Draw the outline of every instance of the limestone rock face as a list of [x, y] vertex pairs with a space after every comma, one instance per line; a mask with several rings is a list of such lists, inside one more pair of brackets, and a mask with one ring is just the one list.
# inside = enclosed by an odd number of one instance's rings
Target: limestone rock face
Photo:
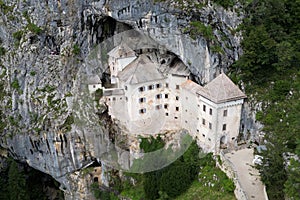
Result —
[[[0, 55], [0, 82], [3, 87], [0, 92], [1, 120], [5, 125], [0, 132], [1, 136], [0, 141], [2, 147], [9, 150], [11, 155], [37, 169], [49, 174], [61, 183], [68, 199], [92, 199], [83, 187], [88, 185], [84, 180], [77, 178], [77, 171], [96, 160], [107, 150], [105, 145], [109, 139], [110, 130], [109, 119], [102, 113], [100, 130], [94, 131], [92, 124], [87, 126], [92, 128], [82, 129], [75, 124], [76, 114], [72, 110], [72, 99], [80, 90], [81, 85], [77, 78], [79, 69], [85, 66], [85, 60], [97, 44], [116, 33], [133, 28], [148, 34], [154, 40], [179, 57], [187, 65], [197, 81], [203, 84], [213, 79], [221, 70], [225, 71], [241, 54], [240, 44], [241, 36], [234, 31], [241, 22], [243, 15], [238, 13], [242, 9], [237, 6], [233, 9], [226, 10], [209, 2], [201, 8], [193, 8], [190, 15], [186, 10], [168, 2], [154, 2], [147, 0], [63, 0], [59, 1], [53, 0], [42, 1], [38, 0], [3, 0], [5, 5], [0, 10], [0, 47], [5, 49], [5, 53]], [[212, 27], [213, 39], [206, 38], [199, 34], [193, 39], [186, 33], [190, 28], [190, 22], [195, 20]], [[100, 72], [104, 72], [104, 67], [100, 66]], [[219, 46], [219, 51], [215, 50], [214, 46]]]

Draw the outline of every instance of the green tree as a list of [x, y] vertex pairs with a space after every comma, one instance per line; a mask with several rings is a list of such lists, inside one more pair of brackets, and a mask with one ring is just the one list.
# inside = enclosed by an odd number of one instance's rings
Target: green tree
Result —
[[24, 174], [19, 170], [18, 165], [16, 161], [12, 160], [9, 168], [8, 175], [8, 187], [9, 199], [12, 200], [25, 200], [30, 199], [29, 196], [26, 191], [26, 180]]

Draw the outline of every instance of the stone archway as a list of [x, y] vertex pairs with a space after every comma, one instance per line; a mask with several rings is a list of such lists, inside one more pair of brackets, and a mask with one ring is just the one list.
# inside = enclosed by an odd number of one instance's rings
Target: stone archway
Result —
[[222, 137], [221, 135], [220, 142], [220, 149], [226, 149], [227, 147], [227, 138], [224, 134]]

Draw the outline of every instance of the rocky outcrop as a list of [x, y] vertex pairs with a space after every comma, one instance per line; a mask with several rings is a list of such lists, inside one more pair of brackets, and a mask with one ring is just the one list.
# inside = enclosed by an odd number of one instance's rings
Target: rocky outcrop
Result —
[[[93, 124], [88, 121], [82, 121], [86, 124], [84, 129], [73, 122], [78, 120], [78, 110], [74, 111], [73, 99], [81, 92], [80, 88], [85, 87], [78, 76], [80, 70], [85, 69], [88, 57], [97, 45], [107, 38], [117, 33], [133, 28], [147, 34], [155, 41], [180, 58], [187, 65], [197, 81], [203, 83], [210, 81], [221, 71], [225, 71], [240, 56], [240, 34], [235, 32], [242, 18], [235, 10], [239, 10], [238, 6], [231, 10], [226, 10], [209, 2], [200, 8], [189, 11], [173, 3], [170, 7], [168, 2], [154, 2], [146, 0], [121, 0], [117, 1], [93, 0], [49, 0], [45, 1], [35, 0], [18, 1], [14, 0], [0, 0], [1, 4], [0, 30], [1, 48], [5, 49], [5, 53], [1, 53], [0, 64], [0, 82], [4, 86], [0, 96], [2, 114], [5, 127], [1, 133], [1, 146], [9, 150], [12, 156], [39, 170], [49, 174], [60, 182], [69, 199], [76, 199], [91, 198], [85, 189], [78, 190], [79, 184], [81, 188], [87, 184], [77, 177], [78, 170], [100, 158], [107, 150], [111, 132], [109, 120], [102, 114], [100, 129], [94, 130]], [[188, 33], [191, 28], [190, 21], [198, 21], [213, 28], [213, 39], [206, 38], [199, 32], [193, 40]], [[86, 73], [105, 72], [105, 64], [100, 62], [95, 64], [100, 68]], [[82, 99], [74, 101], [80, 106]]]

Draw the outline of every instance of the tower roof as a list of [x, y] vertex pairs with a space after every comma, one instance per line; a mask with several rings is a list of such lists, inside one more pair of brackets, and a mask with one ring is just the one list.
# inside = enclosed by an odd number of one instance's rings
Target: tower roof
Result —
[[203, 94], [203, 96], [208, 98], [212, 101], [216, 103], [221, 103], [229, 101], [232, 101], [240, 99], [246, 98], [246, 96], [224, 73], [222, 73], [206, 85], [204, 87], [208, 93], [209, 97], [208, 97]]
[[111, 57], [117, 58], [128, 57], [134, 57], [135, 55], [135, 53], [126, 43], [122, 42], [121, 41], [120, 45], [119, 45], [114, 48], [107, 54]]
[[118, 74], [118, 78], [122, 81], [129, 84], [135, 84], [148, 82], [150, 81], [161, 80], [165, 78], [157, 69], [157, 67], [147, 56], [142, 54], [136, 59], [128, 65]]

